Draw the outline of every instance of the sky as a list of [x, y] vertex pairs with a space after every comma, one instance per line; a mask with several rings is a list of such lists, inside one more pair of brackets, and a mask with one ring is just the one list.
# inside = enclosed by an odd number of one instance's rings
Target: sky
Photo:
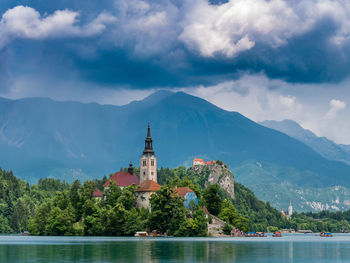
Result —
[[325, 136], [339, 143], [350, 145], [350, 2], [345, 0], [199, 0], [170, 0], [166, 1], [146, 0], [1, 0], [0, 8], [0, 96], [8, 98], [47, 97], [58, 100], [72, 100], [105, 104], [123, 105], [133, 100], [141, 99], [158, 90], [180, 90], [203, 98], [226, 110], [237, 111], [255, 121], [293, 119], [320, 136]]

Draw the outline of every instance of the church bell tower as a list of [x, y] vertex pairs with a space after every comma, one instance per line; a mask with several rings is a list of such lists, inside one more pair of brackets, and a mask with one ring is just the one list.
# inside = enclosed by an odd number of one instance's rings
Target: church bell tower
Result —
[[142, 155], [140, 159], [140, 183], [141, 183], [146, 180], [152, 180], [156, 182], [157, 182], [157, 159], [154, 153], [150, 128], [150, 124], [148, 122], [148, 127], [147, 136], [145, 140], [145, 147]]

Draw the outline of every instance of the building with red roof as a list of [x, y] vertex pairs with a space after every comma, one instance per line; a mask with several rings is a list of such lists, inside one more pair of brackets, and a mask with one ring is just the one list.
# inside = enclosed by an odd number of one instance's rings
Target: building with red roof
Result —
[[93, 197], [98, 200], [102, 200], [103, 194], [104, 193], [100, 190], [96, 188], [93, 193]]
[[195, 158], [193, 161], [193, 166], [198, 165], [204, 165], [205, 164], [204, 160], [199, 158]]
[[103, 184], [103, 187], [108, 187], [111, 183], [112, 181], [118, 186], [121, 188], [129, 186], [133, 184], [135, 184], [137, 187], [139, 184], [139, 179], [135, 173], [134, 174], [134, 169], [132, 165], [132, 163], [129, 164], [128, 172], [117, 172], [108, 180]]
[[137, 192], [155, 192], [159, 190], [160, 190], [161, 186], [159, 184], [152, 180], [145, 180], [140, 184], [140, 188], [136, 189]]
[[160, 190], [161, 186], [156, 182], [152, 180], [146, 180], [141, 183], [139, 188], [135, 190], [136, 200], [137, 207], [142, 208], [146, 208], [150, 210], [151, 207], [150, 204], [151, 195], [157, 191]]

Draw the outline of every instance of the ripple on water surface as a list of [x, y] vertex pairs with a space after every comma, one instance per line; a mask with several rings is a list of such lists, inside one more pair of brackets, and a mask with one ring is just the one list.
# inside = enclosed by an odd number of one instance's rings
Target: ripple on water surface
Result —
[[44, 237], [0, 236], [0, 262], [16, 263], [23, 262], [125, 262], [246, 262], [298, 262], [302, 263], [331, 262], [350, 262], [350, 233], [341, 235], [336, 235], [332, 238], [324, 238], [314, 235], [285, 235], [281, 238], [169, 238], [132, 238], [110, 237]]

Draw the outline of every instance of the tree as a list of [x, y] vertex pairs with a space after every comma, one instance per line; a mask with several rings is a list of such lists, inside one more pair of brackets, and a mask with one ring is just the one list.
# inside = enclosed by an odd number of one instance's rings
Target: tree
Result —
[[217, 184], [214, 184], [209, 186], [205, 189], [203, 194], [204, 202], [207, 208], [210, 213], [216, 216], [217, 215], [220, 213], [222, 202], [222, 200], [219, 194], [220, 188], [221, 187]]
[[184, 229], [187, 227], [186, 223], [185, 212], [186, 212], [183, 200], [176, 195], [173, 195], [173, 189], [167, 186], [163, 186], [161, 189], [151, 196], [151, 207], [152, 211], [151, 213], [149, 222], [151, 230], [158, 230], [164, 233], [166, 232], [170, 235], [178, 236], [182, 234]]

